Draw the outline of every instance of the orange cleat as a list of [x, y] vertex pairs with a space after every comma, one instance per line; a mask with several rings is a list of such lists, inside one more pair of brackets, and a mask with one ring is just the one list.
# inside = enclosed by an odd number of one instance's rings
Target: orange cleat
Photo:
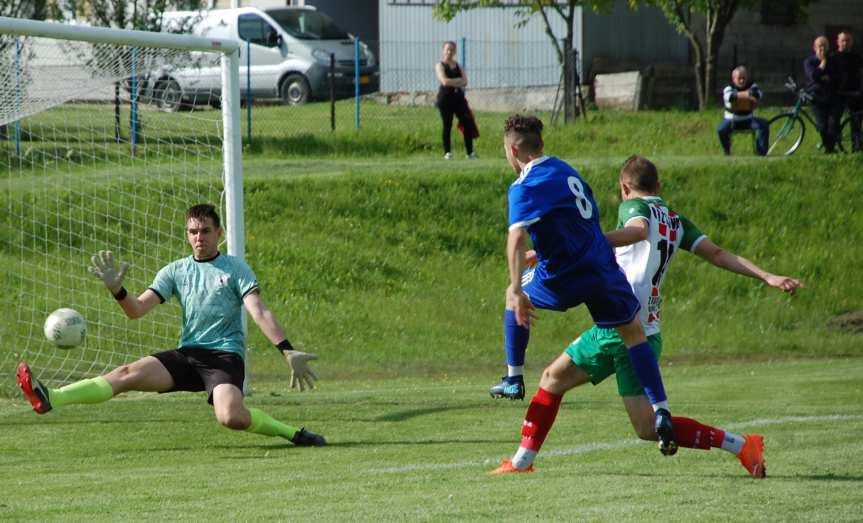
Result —
[[763, 436], [759, 434], [749, 434], [744, 435], [745, 441], [743, 447], [737, 456], [740, 462], [747, 470], [754, 479], [762, 479], [766, 477], [766, 470], [767, 466], [763, 456], [764, 445]]
[[17, 369], [17, 378], [18, 384], [25, 396], [31, 404], [34, 411], [39, 414], [44, 414], [52, 409], [47, 390], [41, 382], [33, 376], [29, 367], [25, 362], [21, 362]]
[[497, 475], [511, 473], [529, 473], [534, 471], [533, 465], [531, 465], [524, 469], [514, 467], [511, 460], [504, 460], [499, 467], [493, 470], [488, 473], [490, 475]]

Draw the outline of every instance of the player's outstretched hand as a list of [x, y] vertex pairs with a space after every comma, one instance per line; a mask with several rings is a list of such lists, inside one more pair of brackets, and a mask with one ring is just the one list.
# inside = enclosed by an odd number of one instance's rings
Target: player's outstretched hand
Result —
[[305, 388], [314, 389], [314, 381], [318, 378], [308, 365], [308, 361], [318, 360], [318, 355], [313, 353], [307, 353], [295, 350], [284, 351], [287, 362], [291, 369], [291, 379], [290, 384], [291, 388], [299, 388], [301, 392], [307, 390]]
[[782, 290], [787, 293], [794, 294], [798, 288], [805, 288], [805, 285], [797, 279], [785, 276], [775, 275], [770, 274], [766, 279], [766, 283], [772, 287]]
[[112, 252], [110, 251], [100, 251], [91, 257], [91, 263], [87, 270], [92, 273], [98, 278], [102, 280], [105, 285], [111, 292], [115, 294], [121, 289], [123, 280], [129, 267], [128, 263], [123, 263], [118, 270], [115, 265]]

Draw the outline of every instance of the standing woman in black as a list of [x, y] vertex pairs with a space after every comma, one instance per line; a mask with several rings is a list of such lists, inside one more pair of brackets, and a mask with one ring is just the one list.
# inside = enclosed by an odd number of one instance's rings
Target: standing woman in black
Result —
[[456, 51], [456, 44], [452, 41], [447, 41], [443, 44], [442, 53], [442, 59], [435, 67], [437, 78], [440, 84], [436, 104], [440, 112], [443, 124], [443, 130], [442, 134], [444, 151], [444, 158], [448, 160], [452, 159], [451, 144], [451, 133], [454, 115], [458, 117], [459, 123], [463, 128], [466, 151], [468, 160], [476, 158], [473, 149], [473, 138], [475, 134], [475, 125], [465, 98], [464, 89], [467, 84], [466, 74], [454, 58]]

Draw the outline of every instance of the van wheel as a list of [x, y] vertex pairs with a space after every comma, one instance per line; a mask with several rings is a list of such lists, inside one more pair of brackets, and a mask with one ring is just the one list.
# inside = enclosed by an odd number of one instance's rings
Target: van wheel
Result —
[[166, 112], [175, 112], [183, 107], [182, 96], [182, 90], [179, 84], [174, 79], [169, 79], [158, 82], [154, 90], [154, 95], [155, 101], [159, 109]]
[[307, 102], [310, 97], [310, 90], [309, 83], [303, 75], [299, 74], [290, 74], [283, 81], [280, 88], [280, 96], [283, 103], [289, 105], [301, 105]]

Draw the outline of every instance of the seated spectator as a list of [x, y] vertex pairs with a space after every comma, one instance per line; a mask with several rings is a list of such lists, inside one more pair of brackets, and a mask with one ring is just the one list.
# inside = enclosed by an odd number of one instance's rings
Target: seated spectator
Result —
[[754, 113], [762, 96], [762, 92], [755, 82], [750, 82], [748, 71], [745, 66], [738, 66], [732, 72], [732, 83], [723, 89], [723, 100], [725, 109], [724, 118], [717, 131], [724, 153], [729, 156], [731, 149], [731, 135], [732, 131], [749, 130], [756, 131], [756, 150], [759, 155], [766, 155], [768, 149], [769, 135], [769, 128], [766, 120], [755, 116]]
[[845, 144], [846, 148], [850, 145], [852, 151], [859, 152], [863, 147], [863, 134], [861, 134], [861, 112], [863, 112], [863, 99], [861, 77], [861, 69], [863, 69], [863, 59], [859, 54], [852, 50], [854, 42], [850, 31], [844, 30], [837, 36], [837, 51], [833, 57], [838, 63], [838, 69], [841, 75], [838, 87], [838, 92], [850, 114], [851, 122], [850, 126], [851, 144]]
[[829, 42], [825, 36], [819, 36], [813, 42], [813, 54], [804, 60], [803, 64], [807, 80], [806, 90], [813, 97], [811, 106], [816, 119], [817, 126], [822, 139], [822, 144], [826, 153], [833, 153], [840, 129], [840, 122], [844, 107], [843, 101], [836, 91], [842, 75], [839, 69], [839, 64], [834, 55], [828, 58]]

